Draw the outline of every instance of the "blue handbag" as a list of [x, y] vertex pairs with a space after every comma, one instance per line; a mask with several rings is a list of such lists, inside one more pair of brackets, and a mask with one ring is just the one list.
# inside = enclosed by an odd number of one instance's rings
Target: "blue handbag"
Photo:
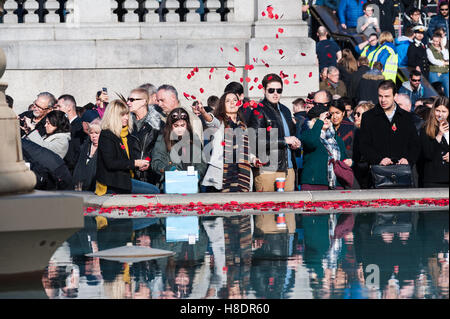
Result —
[[188, 171], [165, 171], [165, 178], [164, 189], [166, 194], [189, 194], [198, 193], [198, 186], [199, 180], [197, 171], [193, 171], [194, 173], [188, 174]]
[[190, 243], [194, 243], [199, 240], [199, 222], [197, 216], [178, 216], [174, 217], [170, 216], [166, 218], [166, 242], [174, 242], [187, 241]]

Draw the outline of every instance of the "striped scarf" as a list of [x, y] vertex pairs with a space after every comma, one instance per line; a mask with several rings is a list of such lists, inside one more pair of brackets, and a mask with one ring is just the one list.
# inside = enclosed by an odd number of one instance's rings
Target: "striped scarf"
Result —
[[[250, 182], [251, 167], [249, 157], [249, 148], [248, 135], [245, 127], [241, 122], [235, 123], [230, 120], [228, 128], [225, 128], [224, 141], [225, 142], [224, 149], [223, 185], [222, 192], [249, 192], [251, 187]], [[234, 131], [237, 134], [233, 134]]]
[[328, 152], [327, 175], [328, 180], [330, 188], [334, 189], [336, 186], [336, 176], [334, 172], [333, 163], [329, 160], [333, 159], [336, 161], [340, 160], [341, 156], [339, 147], [335, 138], [335, 130], [331, 125], [328, 130], [324, 131], [322, 129], [320, 137], [321, 142], [324, 146]]

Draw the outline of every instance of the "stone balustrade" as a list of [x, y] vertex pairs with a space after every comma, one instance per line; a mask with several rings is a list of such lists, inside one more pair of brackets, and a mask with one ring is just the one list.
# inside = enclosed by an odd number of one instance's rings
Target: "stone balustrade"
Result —
[[[83, 0], [5, 0], [4, 9], [0, 16], [0, 24], [54, 23], [77, 23], [85, 21], [90, 22], [96, 20], [100, 22], [118, 22], [122, 23], [133, 22], [151, 23], [170, 22], [205, 22], [234, 21], [235, 5], [233, 0], [126, 0], [97, 0], [93, 1]], [[92, 10], [92, 6], [103, 9], [97, 10]]]

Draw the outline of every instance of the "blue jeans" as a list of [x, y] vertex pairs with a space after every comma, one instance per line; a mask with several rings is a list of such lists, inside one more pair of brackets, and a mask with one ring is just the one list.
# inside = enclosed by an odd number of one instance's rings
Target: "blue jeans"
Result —
[[429, 83], [438, 82], [442, 83], [442, 84], [444, 88], [445, 94], [448, 98], [449, 94], [449, 73], [442, 73], [439, 77], [437, 72], [430, 72], [429, 75]]
[[155, 185], [137, 180], [133, 179], [131, 179], [132, 185], [131, 193], [134, 194], [159, 194], [160, 192], [158, 188]]

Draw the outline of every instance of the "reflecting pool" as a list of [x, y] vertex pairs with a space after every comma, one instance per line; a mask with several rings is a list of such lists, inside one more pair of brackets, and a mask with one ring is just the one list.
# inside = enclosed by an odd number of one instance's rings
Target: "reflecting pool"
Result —
[[[42, 279], [46, 294], [50, 298], [185, 299], [259, 299], [263, 298], [272, 299], [440, 299], [449, 297], [449, 228], [448, 211], [438, 212], [417, 212], [354, 214], [348, 213], [323, 215], [299, 214], [286, 214], [286, 227], [280, 228], [275, 214], [216, 217], [180, 217], [133, 219], [107, 219], [103, 217], [85, 217], [85, 228], [70, 237], [53, 255]], [[122, 258], [112, 259], [85, 256], [125, 245], [148, 247], [170, 251], [176, 254], [164, 257]]]

